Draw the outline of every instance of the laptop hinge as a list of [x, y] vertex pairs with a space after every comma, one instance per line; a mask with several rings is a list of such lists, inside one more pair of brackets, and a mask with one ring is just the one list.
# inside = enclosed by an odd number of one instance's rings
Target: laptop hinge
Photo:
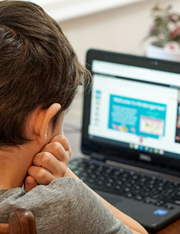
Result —
[[106, 160], [106, 159], [103, 155], [95, 153], [92, 153], [91, 155], [91, 159], [96, 161], [105, 162]]

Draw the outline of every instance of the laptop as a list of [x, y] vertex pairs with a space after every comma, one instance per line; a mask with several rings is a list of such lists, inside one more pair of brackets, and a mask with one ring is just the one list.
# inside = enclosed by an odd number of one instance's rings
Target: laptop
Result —
[[84, 95], [81, 148], [83, 154], [88, 157], [82, 158], [76, 158], [69, 163], [69, 166], [76, 175], [105, 199], [123, 212], [136, 220], [140, 223], [150, 232], [156, 232], [166, 226], [180, 217], [180, 63], [125, 54], [90, 49], [87, 53], [86, 66], [92, 74], [93, 83], [91, 91], [85, 90]]

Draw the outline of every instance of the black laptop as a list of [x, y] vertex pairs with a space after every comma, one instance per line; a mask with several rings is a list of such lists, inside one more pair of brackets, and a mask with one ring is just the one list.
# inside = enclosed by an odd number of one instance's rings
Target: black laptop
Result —
[[69, 162], [69, 166], [74, 172], [81, 179], [104, 198], [116, 207], [142, 224], [149, 232], [156, 232], [180, 217], [180, 63], [153, 59], [143, 57], [97, 50], [92, 50], [87, 51], [87, 67], [92, 74], [93, 80], [92, 90], [84, 92], [82, 135], [81, 149], [84, 154], [90, 156], [86, 158], [77, 158]]

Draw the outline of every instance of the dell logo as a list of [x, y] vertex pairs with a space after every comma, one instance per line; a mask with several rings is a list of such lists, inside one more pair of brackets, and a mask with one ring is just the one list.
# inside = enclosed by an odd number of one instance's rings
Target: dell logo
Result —
[[143, 154], [140, 154], [139, 157], [139, 159], [144, 161], [151, 162], [152, 160], [151, 156]]

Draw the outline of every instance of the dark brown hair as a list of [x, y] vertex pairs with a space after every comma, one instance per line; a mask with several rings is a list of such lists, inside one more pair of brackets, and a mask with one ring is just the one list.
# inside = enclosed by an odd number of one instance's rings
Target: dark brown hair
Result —
[[61, 103], [61, 111], [66, 110], [70, 105], [75, 95], [78, 85], [83, 83], [84, 77], [88, 77], [88, 72], [79, 62], [75, 53], [72, 47], [66, 38], [57, 22], [50, 17], [41, 7], [31, 2], [17, 1], [1, 1], [0, 4], [0, 146], [15, 146], [23, 144], [29, 141], [26, 135], [26, 122], [27, 118], [33, 110], [39, 106], [44, 110], [54, 103]]

